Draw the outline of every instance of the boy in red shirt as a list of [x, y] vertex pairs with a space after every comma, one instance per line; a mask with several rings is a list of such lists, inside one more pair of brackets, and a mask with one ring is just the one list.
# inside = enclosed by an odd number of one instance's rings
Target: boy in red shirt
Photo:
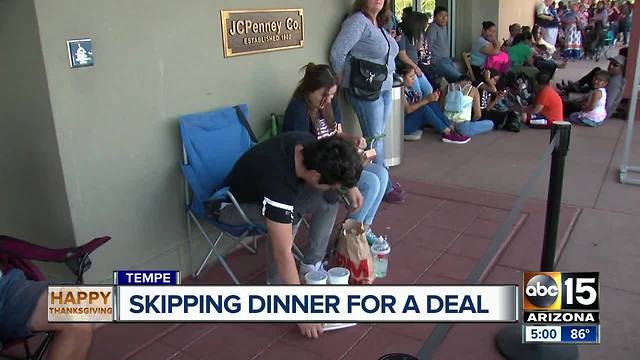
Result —
[[561, 98], [554, 88], [550, 85], [551, 75], [545, 72], [539, 72], [536, 76], [536, 82], [537, 94], [535, 102], [521, 115], [527, 125], [538, 128], [551, 128], [553, 122], [559, 121], [563, 121], [564, 117], [563, 112], [563, 104]]

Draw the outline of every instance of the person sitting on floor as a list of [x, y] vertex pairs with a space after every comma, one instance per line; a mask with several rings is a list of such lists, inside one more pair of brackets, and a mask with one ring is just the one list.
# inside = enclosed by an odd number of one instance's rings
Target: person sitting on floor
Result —
[[[609, 80], [606, 89], [607, 94], [606, 105], [606, 110], [607, 114], [606, 119], [609, 119], [614, 116], [621, 103], [624, 93], [624, 89], [626, 85], [626, 81], [624, 77], [626, 59], [623, 55], [619, 55], [609, 59], [610, 61], [607, 71], [609, 75]], [[596, 66], [593, 70], [576, 82], [563, 82], [557, 85], [558, 89], [565, 95], [565, 109], [567, 115], [581, 110], [583, 104], [586, 99], [584, 97], [570, 101], [568, 97], [570, 93], [587, 93], [593, 90], [593, 76], [602, 69]]]
[[24, 273], [18, 269], [11, 269], [6, 273], [0, 272], [0, 344], [5, 343], [32, 336], [39, 332], [55, 331], [55, 335], [47, 351], [48, 359], [58, 359], [81, 360], [86, 359], [91, 345], [93, 330], [93, 325], [86, 323], [49, 323], [48, 318], [48, 298], [47, 289], [48, 283], [44, 281], [33, 281], [26, 279]]
[[499, 90], [497, 87], [501, 77], [500, 73], [494, 70], [485, 70], [482, 74], [482, 78], [472, 83], [478, 90], [480, 94], [480, 106], [482, 114], [481, 118], [493, 121], [495, 129], [503, 129], [516, 132], [520, 131], [520, 125], [519, 114], [513, 111], [506, 109], [502, 109], [498, 110], [498, 104], [501, 104], [507, 93], [507, 89]]
[[512, 46], [507, 49], [508, 56], [511, 62], [511, 71], [515, 73], [523, 73], [530, 78], [534, 78], [538, 71], [533, 65], [534, 61], [533, 56], [533, 38], [531, 33], [527, 32], [522, 32], [521, 34], [517, 35]]
[[607, 116], [606, 105], [607, 94], [606, 89], [609, 77], [607, 71], [598, 71], [593, 77], [593, 86], [594, 90], [589, 94], [588, 98], [584, 103], [582, 111], [570, 114], [569, 120], [573, 123], [579, 124], [591, 127], [596, 127], [602, 125]]
[[[304, 76], [295, 90], [284, 114], [283, 131], [308, 131], [319, 139], [334, 136], [339, 136], [353, 143], [357, 147], [364, 150], [368, 145], [364, 138], [343, 133], [341, 121], [341, 111], [337, 101], [332, 101], [338, 90], [335, 76], [329, 65], [308, 63], [305, 67]], [[389, 177], [388, 170], [382, 165], [375, 163], [368, 163], [364, 168], [357, 186], [364, 198], [363, 205], [360, 209], [349, 214], [348, 218], [353, 219], [362, 224], [365, 229], [367, 240], [372, 244], [377, 238], [371, 229], [375, 216], [385, 194]]]
[[[287, 132], [254, 146], [241, 156], [224, 182], [233, 194], [248, 218], [253, 222], [264, 226], [267, 231], [267, 284], [299, 285], [308, 271], [324, 271], [323, 264], [337, 212], [337, 204], [329, 204], [325, 199], [326, 192], [346, 187], [353, 209], [362, 208], [363, 198], [357, 186], [362, 170], [362, 160], [355, 146], [341, 137], [333, 136], [319, 140], [308, 132]], [[304, 214], [312, 214], [308, 247], [298, 273], [292, 251], [294, 236], [294, 224], [299, 224]], [[232, 225], [245, 224], [245, 220], [234, 206], [224, 206], [220, 211], [219, 218], [221, 222]], [[321, 324], [301, 323], [297, 325], [304, 336], [317, 339], [323, 328]]]
[[438, 92], [422, 97], [411, 86], [416, 80], [416, 75], [413, 69], [409, 66], [403, 64], [396, 69], [403, 77], [405, 88], [403, 101], [405, 112], [405, 140], [412, 141], [420, 140], [422, 136], [422, 127], [429, 126], [442, 136], [442, 141], [446, 143], [461, 144], [469, 142], [470, 138], [456, 133], [454, 126], [443, 114], [438, 104], [439, 96]]
[[482, 32], [480, 37], [474, 42], [470, 53], [471, 57], [470, 62], [473, 73], [476, 78], [480, 78], [483, 69], [488, 57], [497, 55], [501, 53], [500, 46], [497, 37], [497, 26], [492, 21], [484, 21], [482, 24]]
[[445, 109], [444, 115], [454, 123], [456, 131], [462, 135], [468, 137], [473, 137], [493, 130], [494, 125], [492, 121], [488, 120], [479, 120], [483, 117], [480, 105], [480, 95], [477, 88], [474, 87], [468, 75], [461, 75], [459, 79], [454, 83], [445, 88], [445, 92], [440, 99], [442, 107]]
[[513, 45], [513, 40], [514, 42], [515, 37], [523, 31], [523, 27], [519, 24], [518, 23], [514, 23], [509, 26], [510, 39], [505, 39], [503, 40], [502, 49], [505, 50], [509, 47]]
[[552, 77], [549, 73], [543, 72], [539, 72], [536, 76], [536, 88], [537, 92], [535, 102], [529, 108], [523, 109], [521, 116], [524, 122], [531, 127], [544, 128], [550, 128], [554, 122], [563, 121], [563, 105], [562, 100], [559, 95], [550, 84]]
[[448, 28], [448, 12], [445, 7], [439, 6], [434, 9], [434, 21], [431, 23], [426, 31], [426, 38], [431, 48], [432, 58], [432, 63], [433, 71], [450, 82], [455, 81], [461, 74], [455, 63], [449, 55], [450, 49], [450, 42]]

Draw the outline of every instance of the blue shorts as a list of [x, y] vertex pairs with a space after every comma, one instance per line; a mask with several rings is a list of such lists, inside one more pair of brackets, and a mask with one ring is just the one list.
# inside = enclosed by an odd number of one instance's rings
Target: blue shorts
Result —
[[27, 280], [21, 270], [13, 269], [6, 274], [0, 277], [0, 342], [32, 336], [33, 334], [30, 327], [30, 323], [32, 315], [42, 294], [46, 291], [48, 284], [46, 281], [35, 281]]

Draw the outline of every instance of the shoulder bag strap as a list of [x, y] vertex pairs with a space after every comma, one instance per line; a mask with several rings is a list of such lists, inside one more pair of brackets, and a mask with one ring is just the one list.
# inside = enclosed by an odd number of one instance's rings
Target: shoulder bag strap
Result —
[[385, 60], [385, 64], [383, 65], [387, 66], [389, 61], [390, 49], [390, 44], [385, 32], [384, 31], [383, 27], [380, 27], [381, 33], [382, 31], [383, 36], [386, 41], [388, 46], [388, 50], [386, 54]]
[[237, 116], [239, 120], [243, 125], [246, 129], [253, 143], [257, 143], [257, 139], [245, 116], [241, 110], [239, 105], [235, 105], [234, 108], [236, 112]]

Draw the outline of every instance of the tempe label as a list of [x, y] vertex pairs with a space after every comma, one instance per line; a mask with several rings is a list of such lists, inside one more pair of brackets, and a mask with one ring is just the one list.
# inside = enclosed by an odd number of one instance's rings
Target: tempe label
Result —
[[221, 18], [223, 38], [223, 54], [227, 57], [303, 47], [304, 37], [304, 28], [303, 9], [277, 9], [255, 10], [221, 10]]

